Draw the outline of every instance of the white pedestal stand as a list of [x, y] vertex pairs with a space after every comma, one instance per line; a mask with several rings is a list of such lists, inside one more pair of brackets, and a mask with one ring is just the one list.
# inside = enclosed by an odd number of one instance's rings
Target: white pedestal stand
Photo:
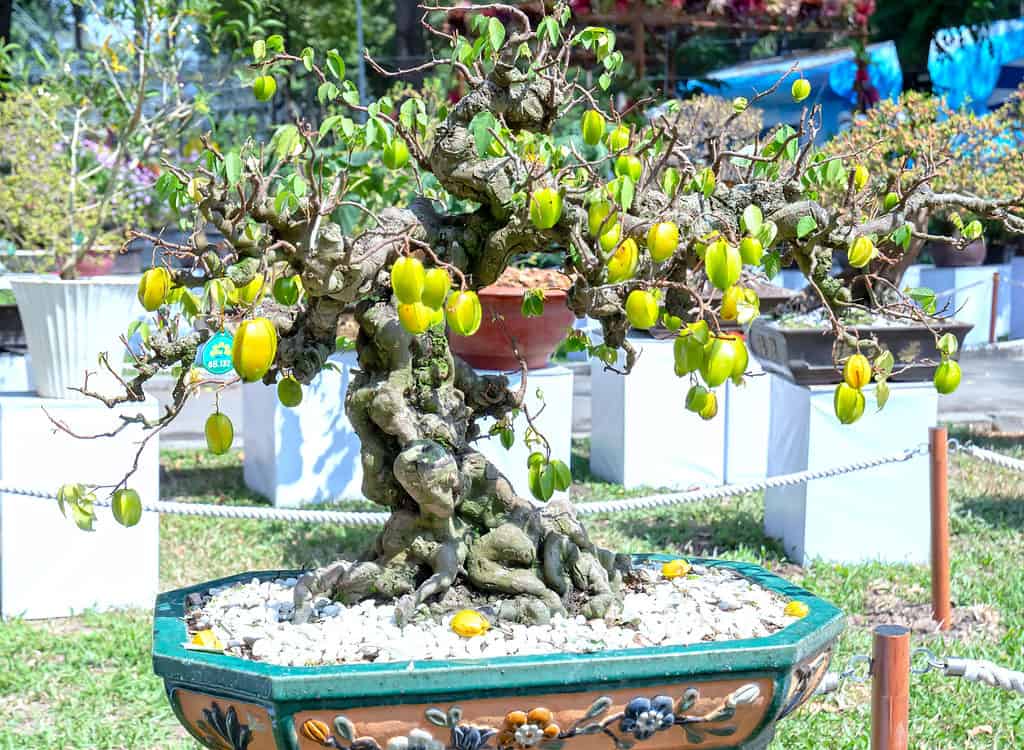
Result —
[[725, 431], [724, 483], [737, 484], [763, 480], [767, 475], [771, 407], [771, 378], [762, 369], [756, 360], [751, 357], [743, 385], [737, 386], [730, 381], [725, 385], [726, 401], [724, 411]]
[[[815, 559], [853, 564], [868, 561], [924, 563], [930, 559], [929, 457], [921, 455], [909, 460], [836, 477], [765, 490], [765, 533], [781, 540], [790, 559], [801, 565]], [[873, 389], [866, 390], [867, 404], [863, 417], [852, 425], [840, 425], [833, 412], [833, 386], [799, 386], [772, 375], [772, 406], [768, 470], [770, 476], [832, 467], [905, 450], [927, 440], [928, 428], [937, 424], [937, 394], [931, 383], [892, 384], [890, 400], [882, 412], [875, 410]]]
[[[32, 619], [68, 616], [88, 609], [151, 608], [158, 590], [159, 519], [157, 513], [144, 513], [139, 525], [124, 529], [113, 518], [109, 508], [98, 508], [94, 532], [84, 532], [60, 513], [56, 501], [0, 493], [0, 613], [4, 618], [18, 616]], [[82, 436], [107, 432], [120, 425], [118, 414], [143, 414], [154, 419], [159, 411], [155, 400], [110, 409], [92, 400], [42, 399], [31, 393], [0, 393], [0, 483], [54, 491], [63, 483], [114, 484], [130, 469], [143, 431], [133, 425], [114, 437], [79, 440], [54, 427], [43, 410]], [[137, 471], [129, 481], [146, 503], [159, 499], [159, 457], [157, 436], [145, 446]]]
[[362, 470], [359, 439], [346, 416], [344, 402], [352, 371], [356, 364], [356, 353], [349, 352], [330, 357], [341, 371], [324, 370], [304, 391], [302, 402], [295, 409], [280, 405], [275, 387], [257, 383], [246, 384], [243, 389], [244, 459], [244, 478], [247, 486], [269, 498], [276, 507], [290, 507], [333, 500], [362, 498]]
[[719, 416], [707, 422], [685, 408], [685, 397], [690, 381], [674, 374], [673, 341], [631, 336], [630, 341], [641, 353], [632, 371], [625, 376], [607, 370], [600, 360], [591, 359], [592, 406], [591, 471], [600, 478], [632, 488], [640, 486], [678, 488], [722, 484], [724, 476], [726, 420], [722, 416], [727, 400], [724, 387], [718, 389]]
[[[571, 465], [572, 410], [573, 394], [573, 371], [561, 366], [551, 366], [529, 371], [527, 377], [526, 405], [532, 415], [540, 414], [534, 421], [537, 428], [550, 443], [551, 458], [563, 461], [567, 467]], [[516, 437], [514, 445], [508, 451], [502, 446], [498, 437], [485, 437], [494, 421], [487, 419], [479, 421], [482, 438], [473, 445], [508, 479], [516, 493], [523, 497], [532, 498], [528, 486], [528, 456], [534, 449], [527, 446], [524, 440], [527, 422], [521, 413], [513, 423]], [[479, 375], [504, 374], [509, 377], [509, 388], [513, 390], [519, 388], [520, 375], [479, 369]], [[537, 397], [538, 388], [543, 393], [543, 401]]]
[[[957, 320], [974, 326], [965, 339], [965, 346], [988, 344], [992, 302], [992, 291], [993, 273], [999, 271], [1001, 278], [1011, 278], [1011, 264], [950, 268], [922, 267], [920, 274], [920, 285], [931, 289], [938, 294], [937, 303], [939, 310], [944, 308]], [[1011, 295], [1006, 292], [1006, 285], [1002, 285], [998, 296], [995, 334], [997, 338], [1010, 334], [1011, 304]], [[941, 294], [956, 289], [964, 291]], [[978, 284], [968, 289], [963, 288], [973, 284]]]

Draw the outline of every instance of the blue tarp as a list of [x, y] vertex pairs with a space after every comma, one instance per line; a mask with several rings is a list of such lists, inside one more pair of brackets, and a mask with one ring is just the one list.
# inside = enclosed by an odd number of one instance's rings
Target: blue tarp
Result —
[[[771, 126], [781, 122], [797, 123], [804, 105], [822, 104], [822, 130], [818, 139], [828, 138], [840, 129], [841, 115], [854, 109], [857, 98], [853, 88], [856, 67], [852, 50], [843, 49], [803, 55], [793, 55], [757, 61], [712, 72], [700, 80], [689, 80], [680, 84], [681, 91], [688, 92], [698, 90], [728, 98], [740, 96], [751, 98], [759, 91], [764, 91], [785, 75], [796, 60], [800, 63], [799, 71], [788, 75], [785, 82], [771, 95], [759, 101], [756, 106], [764, 111], [765, 126]], [[897, 97], [902, 89], [902, 73], [895, 45], [891, 41], [872, 45], [868, 48], [871, 59], [869, 70], [871, 81], [883, 99]], [[802, 74], [812, 85], [812, 97], [801, 104], [793, 103], [790, 93], [791, 82]]]
[[987, 103], [996, 86], [1003, 66], [1024, 56], [1024, 18], [992, 23], [977, 35], [967, 27], [940, 30], [930, 45], [928, 68], [936, 94], [945, 96], [949, 105], [955, 109], [969, 100], [974, 111], [981, 114], [988, 110]]

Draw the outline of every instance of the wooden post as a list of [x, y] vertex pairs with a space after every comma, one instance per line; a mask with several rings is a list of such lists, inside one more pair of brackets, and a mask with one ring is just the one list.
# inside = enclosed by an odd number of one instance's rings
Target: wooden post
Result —
[[998, 302], [1000, 279], [1000, 274], [998, 270], [993, 273], [989, 334], [989, 343], [993, 345], [996, 341], [996, 327], [998, 315]]
[[931, 564], [932, 610], [933, 620], [939, 623], [939, 629], [945, 631], [950, 629], [952, 620], [950, 578], [948, 487], [948, 436], [946, 427], [934, 427], [929, 429], [930, 457], [931, 516]]
[[896, 625], [882, 625], [874, 630], [872, 669], [871, 750], [908, 750], [910, 656], [910, 632], [907, 628]]

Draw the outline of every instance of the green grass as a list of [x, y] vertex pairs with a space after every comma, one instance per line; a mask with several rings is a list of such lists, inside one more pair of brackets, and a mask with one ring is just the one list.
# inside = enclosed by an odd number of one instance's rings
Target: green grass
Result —
[[[195, 750], [168, 708], [160, 682], [150, 673], [150, 613], [91, 615], [42, 623], [14, 621], [0, 625], [0, 750], [113, 749]], [[930, 573], [923, 566], [815, 565], [803, 570], [787, 563], [777, 543], [762, 536], [762, 498], [751, 496], [640, 512], [589, 517], [591, 532], [599, 543], [620, 550], [710, 555], [765, 564], [837, 604], [853, 616], [864, 617], [882, 599], [902, 605], [927, 605]], [[945, 644], [935, 636], [915, 636], [914, 643], [944, 653], [983, 657], [1021, 668], [1024, 659], [1024, 477], [963, 457], [954, 457], [951, 472], [954, 598], [960, 607], [975, 606], [996, 624], [963, 633]], [[161, 586], [171, 588], [251, 569], [305, 567], [362, 549], [374, 532], [312, 525], [166, 516], [161, 519]], [[1008, 749], [1024, 745], [1024, 712], [1019, 697], [930, 675], [912, 681], [911, 747], [921, 750]], [[781, 725], [773, 749], [802, 750], [868, 748], [869, 687], [851, 684], [838, 696], [815, 700]], [[163, 497], [190, 502], [244, 504], [265, 502], [245, 488], [239, 456], [214, 457], [198, 452], [163, 452]], [[644, 494], [597, 481], [588, 472], [586, 443], [574, 445], [575, 498], [580, 501]], [[834, 668], [853, 655], [870, 651], [870, 628], [853, 624], [841, 640]], [[1024, 454], [1021, 441], [988, 441], [985, 446], [1020, 457]], [[865, 492], [878, 492], [867, 474], [847, 478], [863, 484]]]

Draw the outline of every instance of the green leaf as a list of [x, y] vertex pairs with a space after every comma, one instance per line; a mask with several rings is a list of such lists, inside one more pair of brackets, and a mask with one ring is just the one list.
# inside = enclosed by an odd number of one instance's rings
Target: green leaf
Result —
[[757, 236], [760, 231], [763, 224], [763, 215], [761, 210], [757, 205], [751, 204], [744, 209], [741, 219], [741, 227], [748, 235]]
[[541, 499], [546, 502], [552, 497], [555, 489], [555, 471], [549, 462], [543, 469], [540, 475], [540, 483]]
[[963, 229], [962, 234], [965, 239], [969, 241], [974, 241], [981, 237], [983, 232], [983, 226], [979, 220], [972, 220]]
[[243, 167], [241, 157], [237, 151], [232, 150], [228, 152], [224, 160], [225, 176], [229, 186], [234, 187], [240, 180]]
[[840, 188], [846, 185], [846, 171], [841, 161], [836, 159], [829, 162], [826, 168], [826, 179], [833, 187]]
[[959, 345], [958, 341], [955, 335], [947, 332], [940, 337], [938, 343], [937, 348], [944, 356], [949, 357], [957, 352]]
[[302, 50], [301, 55], [300, 54], [304, 66], [307, 71], [312, 71], [314, 60], [314, 51], [311, 47], [307, 47]]
[[886, 378], [891, 374], [894, 367], [894, 358], [890, 350], [883, 350], [876, 358], [873, 364], [873, 368], [878, 372], [882, 379]]
[[557, 44], [559, 35], [559, 29], [557, 21], [552, 17], [548, 16], [541, 21], [537, 28], [536, 34], [539, 39], [543, 39], [546, 36], [549, 43], [552, 47]]
[[283, 160], [291, 156], [301, 142], [301, 136], [297, 127], [293, 124], [288, 123], [278, 128], [271, 140], [272, 147], [278, 159]]
[[635, 194], [635, 186], [631, 177], [623, 175], [616, 178], [610, 184], [613, 188], [612, 194], [615, 200], [624, 212], [630, 211]]
[[327, 52], [327, 68], [331, 74], [340, 80], [344, 79], [346, 70], [344, 61], [336, 49], [332, 49]]
[[889, 398], [890, 392], [890, 388], [888, 384], [884, 379], [878, 382], [876, 389], [876, 400], [878, 412], [883, 409]]
[[908, 296], [919, 305], [926, 314], [934, 314], [936, 310], [936, 294], [932, 289], [924, 287], [917, 287], [907, 290]]
[[333, 83], [328, 81], [319, 85], [317, 91], [317, 98], [320, 104], [325, 104], [338, 96], [339, 90], [337, 86]]
[[679, 170], [675, 167], [667, 167], [664, 172], [661, 179], [661, 186], [664, 193], [670, 197], [674, 197], [681, 183], [681, 176]]
[[911, 225], [907, 224], [904, 224], [893, 232], [890, 237], [895, 244], [901, 247], [906, 251], [909, 247], [912, 237], [912, 232]]
[[541, 317], [544, 313], [544, 302], [545, 298], [543, 289], [531, 289], [524, 293], [521, 308], [521, 312], [524, 317]]
[[781, 269], [781, 255], [778, 250], [772, 250], [762, 255], [762, 265], [768, 279], [772, 279], [780, 273]]
[[488, 18], [487, 30], [488, 42], [492, 50], [496, 52], [500, 50], [506, 38], [506, 30], [501, 21], [494, 17]]
[[563, 492], [568, 490], [572, 483], [572, 477], [568, 466], [560, 460], [556, 459], [551, 461], [550, 465], [554, 474], [554, 484], [556, 489]]
[[612, 77], [609, 73], [605, 72], [599, 76], [598, 82], [601, 89], [605, 91], [611, 86], [612, 81]]
[[266, 57], [267, 45], [265, 41], [261, 39], [253, 41], [252, 50], [253, 57], [255, 62], [259, 63]]
[[778, 232], [778, 228], [774, 221], [768, 220], [763, 223], [760, 229], [757, 233], [757, 238], [761, 243], [763, 248], [767, 249], [771, 247], [775, 240]]
[[797, 238], [802, 239], [814, 232], [818, 227], [814, 218], [810, 216], [804, 216], [798, 221], [796, 230]]
[[276, 52], [284, 52], [284, 40], [282, 35], [278, 34], [275, 34], [268, 37], [266, 41], [266, 46], [267, 48]]
[[486, 157], [488, 154], [488, 150], [494, 138], [489, 129], [496, 131], [498, 127], [498, 122], [494, 115], [487, 111], [481, 111], [470, 121], [469, 130], [473, 137], [478, 157]]

